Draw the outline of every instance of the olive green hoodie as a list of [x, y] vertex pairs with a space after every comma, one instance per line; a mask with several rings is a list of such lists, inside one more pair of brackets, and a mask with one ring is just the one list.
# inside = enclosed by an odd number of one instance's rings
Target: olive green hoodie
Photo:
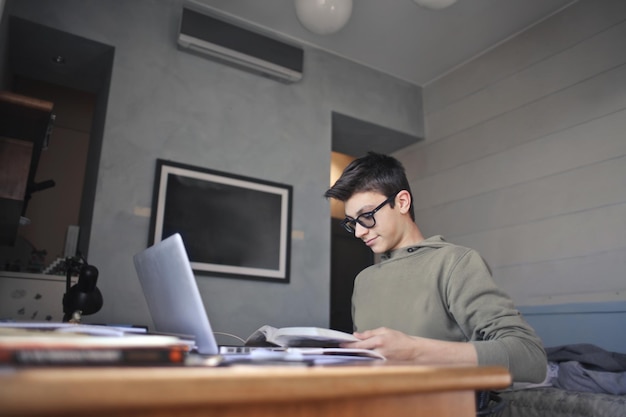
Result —
[[355, 330], [360, 332], [380, 327], [387, 327], [411, 335], [442, 340], [473, 343], [477, 352], [479, 365], [500, 365], [507, 368], [516, 382], [541, 382], [545, 378], [547, 366], [546, 355], [541, 341], [516, 308], [508, 295], [496, 286], [486, 263], [476, 251], [446, 242], [441, 236], [434, 236], [414, 246], [396, 250], [384, 255], [382, 261], [362, 271], [356, 278], [352, 305]]

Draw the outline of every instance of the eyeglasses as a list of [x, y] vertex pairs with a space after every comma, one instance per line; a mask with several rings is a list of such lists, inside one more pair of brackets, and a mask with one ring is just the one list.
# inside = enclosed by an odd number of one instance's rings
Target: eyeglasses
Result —
[[371, 211], [360, 214], [357, 218], [353, 219], [347, 216], [341, 223], [345, 230], [352, 234], [354, 234], [356, 230], [356, 225], [357, 223], [364, 227], [369, 229], [374, 227], [376, 225], [376, 221], [373, 215], [394, 199], [399, 192], [396, 192]]

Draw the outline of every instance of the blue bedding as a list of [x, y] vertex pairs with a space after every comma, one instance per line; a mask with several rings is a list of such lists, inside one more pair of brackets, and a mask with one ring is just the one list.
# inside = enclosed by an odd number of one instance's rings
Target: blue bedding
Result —
[[626, 395], [617, 395], [583, 392], [576, 392], [554, 387], [537, 388], [504, 392], [499, 394], [507, 401], [507, 405], [503, 412], [502, 417], [626, 417]]
[[575, 344], [546, 348], [549, 363], [547, 380], [540, 384], [514, 384], [512, 389], [499, 394], [506, 400], [507, 404], [501, 417], [626, 417], [626, 354], [610, 352], [591, 344]]

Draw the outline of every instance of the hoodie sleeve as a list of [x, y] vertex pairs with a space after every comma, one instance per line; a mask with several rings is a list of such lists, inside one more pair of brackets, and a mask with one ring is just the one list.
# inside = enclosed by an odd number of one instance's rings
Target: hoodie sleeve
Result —
[[446, 291], [449, 305], [449, 310], [469, 341], [474, 344], [477, 352], [479, 365], [499, 365], [507, 368], [515, 382], [528, 382], [539, 383], [545, 379], [547, 367], [547, 359], [541, 340], [515, 307], [509, 296], [496, 285], [485, 262], [476, 251], [465, 248], [465, 252], [460, 255], [449, 271], [448, 284]]

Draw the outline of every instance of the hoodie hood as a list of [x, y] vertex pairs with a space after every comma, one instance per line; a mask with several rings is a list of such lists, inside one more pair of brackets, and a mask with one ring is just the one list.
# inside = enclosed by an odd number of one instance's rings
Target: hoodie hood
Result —
[[424, 240], [418, 243], [417, 244], [387, 252], [381, 255], [381, 258], [383, 261], [400, 257], [417, 252], [417, 251], [428, 248], [432, 248], [434, 249], [443, 247], [453, 245], [445, 240], [443, 236], [439, 235], [435, 235]]

